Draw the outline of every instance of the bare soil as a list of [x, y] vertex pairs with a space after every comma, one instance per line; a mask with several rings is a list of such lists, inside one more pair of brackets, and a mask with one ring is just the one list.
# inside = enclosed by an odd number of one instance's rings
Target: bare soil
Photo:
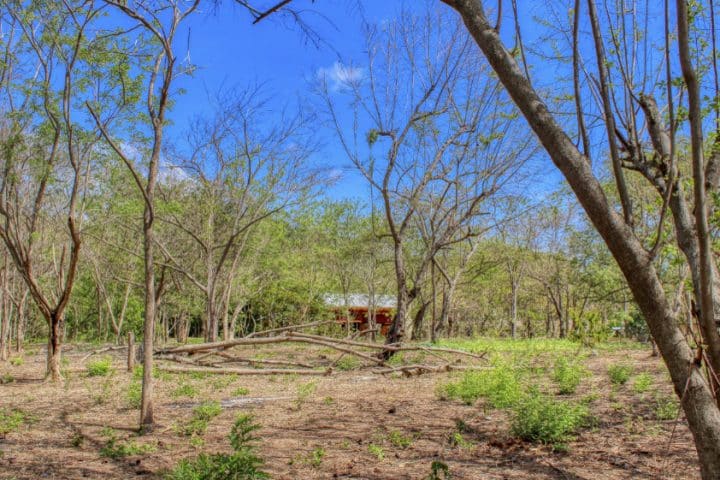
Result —
[[[137, 437], [138, 410], [128, 408], [127, 391], [133, 375], [125, 371], [122, 353], [113, 356], [115, 373], [107, 377], [87, 377], [81, 360], [85, 354], [79, 346], [67, 353], [66, 381], [60, 385], [43, 382], [45, 354], [39, 347], [25, 356], [23, 365], [0, 364], [0, 377], [13, 382], [0, 385], [0, 410], [19, 409], [31, 416], [31, 421], [0, 439], [0, 479], [158, 479], [181, 459], [195, 456], [200, 452], [229, 451], [228, 431], [238, 413], [252, 413], [262, 426], [259, 453], [266, 461], [265, 468], [274, 479], [427, 479], [433, 460], [447, 464], [454, 480], [473, 479], [696, 479], [699, 475], [692, 438], [683, 419], [658, 421], [654, 415], [655, 396], [672, 394], [662, 362], [643, 351], [621, 351], [592, 356], [585, 363], [594, 375], [584, 380], [576, 398], [594, 394], [591, 409], [597, 426], [582, 431], [565, 452], [554, 452], [550, 446], [531, 444], [510, 438], [508, 413], [484, 408], [482, 401], [471, 407], [455, 401], [440, 401], [435, 394], [437, 384], [447, 382], [450, 374], [429, 374], [407, 378], [374, 375], [365, 370], [351, 370], [331, 377], [259, 376], [193, 378], [166, 374], [157, 379], [155, 412], [158, 425], [152, 432]], [[635, 393], [630, 384], [613, 389], [606, 372], [608, 364], [632, 360], [636, 371], [652, 374], [657, 392]], [[190, 418], [193, 406], [210, 399], [223, 402], [223, 413], [211, 421], [202, 441], [181, 435], [176, 427]], [[153, 445], [156, 451], [112, 460], [99, 454], [108, 439], [108, 426], [118, 438]], [[462, 448], [449, 441], [459, 419], [469, 427]], [[300, 347], [290, 352], [297, 360], [322, 355], [321, 351]], [[267, 347], [249, 348], [248, 353], [269, 358], [278, 355], [278, 348]], [[181, 383], [192, 385], [198, 393], [191, 398], [172, 395]], [[315, 390], [305, 398], [299, 393], [308, 382], [315, 382]], [[392, 443], [393, 435], [412, 440], [405, 448]], [[247, 395], [236, 394], [239, 386], [248, 389]]]

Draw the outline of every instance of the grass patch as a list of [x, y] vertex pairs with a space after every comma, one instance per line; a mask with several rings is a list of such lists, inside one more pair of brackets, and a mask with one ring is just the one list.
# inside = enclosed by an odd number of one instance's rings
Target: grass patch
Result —
[[11, 432], [19, 430], [24, 424], [33, 422], [35, 418], [18, 409], [0, 409], [0, 437], [4, 436]]
[[258, 439], [253, 433], [261, 427], [248, 415], [241, 415], [236, 419], [229, 436], [233, 452], [229, 454], [215, 454], [211, 455], [203, 454], [193, 459], [183, 460], [171, 471], [165, 475], [165, 480], [257, 480], [270, 478], [268, 474], [262, 471], [263, 460], [255, 453], [255, 443]]
[[142, 390], [142, 386], [139, 380], [132, 380], [129, 384], [127, 389], [126, 396], [127, 403], [130, 408], [137, 409], [141, 408]]
[[631, 365], [619, 364], [614, 364], [609, 366], [607, 370], [611, 383], [615, 385], [624, 385], [629, 380], [632, 375], [633, 371], [633, 367]]
[[359, 360], [353, 356], [344, 356], [336, 363], [336, 367], [340, 370], [347, 371], [352, 370], [357, 368], [361, 365]]
[[182, 397], [193, 398], [198, 395], [198, 391], [196, 387], [188, 383], [184, 383], [179, 385], [176, 389], [171, 392], [170, 396], [174, 398], [178, 398]]
[[142, 455], [154, 452], [157, 450], [156, 446], [152, 444], [140, 443], [133, 441], [126, 442], [118, 441], [115, 437], [111, 437], [104, 446], [100, 449], [100, 456], [115, 459], [123, 458], [129, 456]]
[[645, 372], [644, 372], [637, 375], [634, 380], [633, 385], [633, 391], [638, 394], [643, 394], [650, 390], [653, 384], [653, 379], [651, 375]]
[[534, 389], [527, 394], [513, 407], [511, 425], [511, 434], [516, 437], [527, 441], [554, 445], [560, 447], [566, 442], [574, 437], [575, 433], [588, 422], [589, 414], [587, 406], [554, 399], [544, 395]]
[[244, 387], [237, 387], [232, 393], [233, 396], [244, 396], [249, 394], [250, 392], [248, 388]]
[[302, 384], [297, 387], [297, 396], [295, 400], [295, 409], [300, 410], [305, 402], [307, 401], [312, 394], [314, 394], [317, 388], [317, 381], [311, 381], [306, 383]]
[[411, 446], [413, 441], [412, 436], [407, 436], [396, 430], [394, 430], [389, 433], [389, 439], [392, 445], [399, 448], [405, 449]]
[[674, 420], [678, 417], [679, 411], [679, 405], [675, 398], [671, 396], [657, 396], [655, 400], [655, 404], [653, 411], [656, 419], [662, 421]]
[[211, 420], [216, 417], [222, 412], [222, 408], [218, 402], [206, 402], [194, 408], [192, 416], [188, 422], [182, 425], [179, 429], [180, 433], [186, 436], [196, 436], [203, 435], [206, 431]]
[[496, 362], [495, 366], [488, 370], [464, 372], [459, 381], [447, 383], [439, 386], [436, 392], [440, 399], [458, 399], [469, 405], [473, 404], [480, 398], [486, 398], [492, 408], [507, 408], [515, 405], [520, 398], [522, 393], [521, 375], [519, 369], [501, 362]]
[[86, 366], [86, 372], [88, 377], [107, 376], [113, 373], [112, 364], [112, 359], [109, 357], [104, 357], [104, 358], [89, 362]]
[[384, 449], [380, 445], [374, 444], [369, 444], [368, 448], [368, 452], [377, 458], [377, 460], [382, 461], [385, 457]]
[[564, 358], [560, 358], [556, 360], [552, 374], [552, 377], [555, 383], [558, 387], [558, 393], [562, 395], [574, 394], [582, 380], [588, 373], [584, 366], [576, 362], [571, 362]]

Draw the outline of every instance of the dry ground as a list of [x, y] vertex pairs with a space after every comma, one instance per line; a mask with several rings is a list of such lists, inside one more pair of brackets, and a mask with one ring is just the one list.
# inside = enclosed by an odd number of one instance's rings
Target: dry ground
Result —
[[[678, 421], [656, 421], [653, 414], [654, 394], [638, 395], [629, 384], [612, 391], [606, 370], [609, 363], [631, 360], [636, 364], [635, 372], [650, 372], [663, 395], [670, 392], [663, 365], [643, 350], [618, 351], [589, 357], [586, 364], [594, 375], [584, 380], [578, 397], [592, 393], [598, 398], [590, 404], [598, 426], [581, 432], [566, 452], [554, 452], [547, 446], [530, 444], [510, 439], [506, 412], [482, 409], [482, 401], [474, 406], [436, 399], [435, 385], [448, 381], [449, 374], [431, 374], [409, 378], [381, 377], [358, 369], [329, 377], [265, 376], [192, 378], [166, 374], [159, 377], [155, 413], [159, 426], [151, 433], [133, 440], [154, 445], [155, 452], [115, 459], [102, 457], [99, 450], [106, 444], [109, 426], [120, 439], [133, 437], [139, 411], [128, 408], [127, 391], [133, 375], [124, 371], [122, 356], [114, 356], [115, 374], [109, 377], [86, 377], [80, 360], [85, 354], [78, 346], [66, 354], [68, 373], [65, 384], [58, 386], [43, 382], [44, 356], [39, 348], [25, 356], [23, 365], [0, 364], [0, 378], [15, 380], [0, 386], [0, 410], [19, 409], [31, 415], [32, 421], [0, 439], [0, 479], [99, 479], [158, 478], [181, 459], [197, 455], [200, 451], [213, 452], [229, 450], [227, 434], [236, 415], [250, 411], [262, 426], [260, 452], [273, 479], [426, 479], [434, 459], [448, 464], [453, 480], [488, 479], [694, 479], [699, 477], [691, 436], [682, 418]], [[179, 434], [176, 427], [190, 418], [193, 406], [204, 400], [227, 401], [241, 398], [212, 421], [201, 442]], [[463, 420], [471, 429], [464, 447], [453, 446], [448, 440], [456, 428], [456, 420]], [[192, 385], [198, 393], [191, 398], [172, 395], [180, 383]], [[293, 349], [296, 359], [322, 354], [317, 349]], [[247, 349], [270, 358], [277, 354], [277, 348], [266, 347]], [[302, 401], [297, 393], [309, 382], [315, 382], [315, 390]], [[405, 449], [392, 443], [393, 434], [413, 440]], [[385, 457], [381, 459], [370, 451], [380, 448]], [[238, 387], [245, 387], [249, 394], [238, 395]], [[313, 453], [324, 455], [313, 463]]]

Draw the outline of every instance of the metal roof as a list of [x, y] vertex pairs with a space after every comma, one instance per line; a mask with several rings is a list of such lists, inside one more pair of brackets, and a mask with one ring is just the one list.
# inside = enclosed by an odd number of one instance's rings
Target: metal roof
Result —
[[[352, 293], [347, 295], [347, 297], [341, 294], [332, 294], [328, 293], [323, 295], [323, 299], [326, 305], [336, 307], [369, 307], [371, 303], [371, 297], [367, 294]], [[375, 308], [396, 308], [397, 304], [397, 300], [395, 296], [389, 295], [375, 295]]]

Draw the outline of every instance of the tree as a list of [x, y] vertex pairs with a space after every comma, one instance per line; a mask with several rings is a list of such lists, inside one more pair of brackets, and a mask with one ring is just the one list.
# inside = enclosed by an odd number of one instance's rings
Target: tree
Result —
[[[144, 200], [143, 226], [144, 282], [145, 303], [143, 349], [143, 374], [140, 425], [143, 430], [150, 430], [154, 422], [152, 399], [153, 393], [152, 367], [153, 363], [153, 346], [157, 296], [155, 272], [155, 195], [163, 145], [163, 135], [166, 124], [172, 84], [176, 77], [183, 72], [174, 51], [174, 43], [179, 26], [198, 6], [199, 0], [190, 3], [184, 8], [184, 2], [169, 0], [165, 2], [146, 2], [142, 0], [131, 2], [117, 2], [106, 0], [107, 4], [112, 6], [132, 20], [148, 37], [152, 52], [141, 52], [153, 60], [148, 72], [146, 87], [146, 112], [150, 133], [149, 148], [142, 146], [137, 150], [146, 155], [147, 175], [143, 178], [138, 171], [127, 145], [123, 145], [118, 137], [110, 134], [109, 129], [113, 116], [103, 118], [98, 110], [98, 104], [86, 103], [88, 109], [91, 113], [106, 142], [132, 173], [133, 178]], [[131, 28], [128, 33], [136, 30]]]
[[[404, 337], [411, 338], [415, 322], [407, 319], [413, 302], [420, 297], [423, 282], [434, 258], [440, 250], [483, 232], [481, 219], [484, 202], [507, 183], [529, 153], [526, 141], [511, 143], [521, 137], [516, 119], [498, 94], [498, 83], [485, 73], [469, 47], [467, 36], [458, 29], [442, 29], [449, 21], [442, 16], [430, 13], [422, 16], [409, 15], [402, 21], [391, 22], [379, 29], [368, 28], [368, 66], [366, 79], [347, 74], [349, 81], [336, 92], [321, 78], [321, 93], [333, 125], [349, 158], [379, 195], [385, 217], [387, 234], [392, 241], [397, 293], [397, 311], [387, 338], [388, 343], [398, 342]], [[345, 131], [337, 112], [335, 94], [347, 94], [354, 112], [352, 134]], [[358, 125], [366, 126], [367, 151], [358, 143]], [[384, 149], [382, 156], [376, 157], [374, 151]], [[412, 253], [411, 241], [417, 249]]]
[[[700, 309], [699, 315], [705, 339], [710, 348], [705, 354], [696, 356], [684, 336], [653, 263], [653, 256], [633, 233], [631, 206], [627, 200], [623, 201], [623, 215], [616, 212], [593, 172], [587, 155], [582, 153], [565, 130], [555, 119], [512, 54], [504, 45], [496, 28], [488, 19], [481, 0], [443, 0], [459, 13], [470, 33], [556, 166], [563, 174], [593, 224], [609, 248], [624, 275], [670, 373], [676, 392], [682, 403], [698, 452], [702, 477], [708, 479], [720, 477], [720, 411], [715, 401], [712, 384], [703, 374], [701, 368], [703, 361], [709, 357], [708, 363], [713, 370], [719, 359], [714, 357], [713, 339], [717, 334], [713, 312], [713, 271], [709, 263], [705, 200], [705, 169], [713, 163], [704, 166], [700, 112], [696, 80], [688, 54], [688, 29], [687, 6], [684, 1], [678, 0], [676, 9], [680, 56], [684, 78], [690, 92], [689, 103], [692, 143], [696, 234], [686, 238], [691, 232], [677, 226], [682, 221], [688, 221], [683, 210], [672, 212], [679, 246], [687, 239], [703, 261], [687, 261], [699, 267], [692, 280]], [[666, 137], [651, 110], [646, 107], [654, 151], [662, 154], [655, 158], [639, 154], [629, 159], [634, 167], [647, 170], [656, 170], [665, 185], [673, 185], [675, 193], [669, 187], [664, 198], [685, 198], [678, 189], [676, 171], [671, 162], [673, 158], [656, 151], [664, 148]], [[608, 102], [603, 102], [610, 145], [616, 145], [616, 130], [607, 124], [613, 113], [607, 110]], [[596, 52], [601, 71], [608, 65], [600, 51], [597, 30], [594, 26]], [[669, 10], [666, 2], [665, 37], [669, 41]], [[621, 172], [615, 168], [618, 190], [622, 190]], [[601, 98], [607, 101], [607, 89], [601, 86]], [[641, 145], [628, 143], [628, 147], [645, 147]]]

